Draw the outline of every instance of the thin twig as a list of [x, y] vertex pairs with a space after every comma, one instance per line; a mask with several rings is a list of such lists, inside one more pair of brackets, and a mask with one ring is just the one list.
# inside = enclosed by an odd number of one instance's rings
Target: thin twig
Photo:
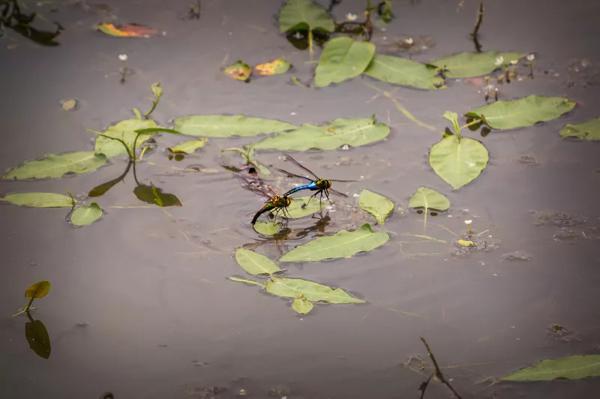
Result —
[[[453, 387], [445, 377], [442, 372], [433, 353], [432, 352], [430, 347], [428, 343], [424, 337], [420, 337], [420, 338], [424, 345], [428, 353], [428, 355], [435, 369], [435, 373], [434, 374], [438, 380], [447, 386], [457, 399], [463, 399], [460, 395]], [[423, 398], [424, 394], [423, 392], [421, 398]]]
[[484, 11], [483, 1], [481, 1], [480, 4], [473, 32], [471, 34], [471, 38], [473, 39], [477, 53], [482, 51], [482, 47], [479, 41], [479, 31], [483, 21]]

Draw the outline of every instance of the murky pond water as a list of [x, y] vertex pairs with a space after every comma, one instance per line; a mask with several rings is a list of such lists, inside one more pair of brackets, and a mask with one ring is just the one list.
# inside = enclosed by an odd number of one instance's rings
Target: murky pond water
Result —
[[[240, 187], [240, 181], [220, 166], [224, 159], [220, 150], [250, 141], [242, 139], [211, 139], [205, 148], [179, 162], [169, 160], [164, 143], [177, 142], [171, 137], [160, 137], [161, 150], [148, 154], [138, 166], [137, 177], [181, 198], [183, 207], [150, 207], [134, 198], [131, 176], [98, 200], [107, 213], [99, 223], [78, 230], [65, 223], [65, 210], [0, 206], [2, 233], [2, 266], [0, 284], [0, 398], [96, 398], [109, 391], [117, 398], [228, 398], [243, 395], [254, 398], [418, 398], [418, 387], [431, 371], [420, 370], [420, 358], [430, 368], [420, 337], [426, 337], [447, 376], [463, 397], [536, 398], [593, 397], [600, 394], [599, 380], [519, 384], [491, 384], [496, 378], [542, 359], [600, 352], [600, 240], [600, 156], [597, 143], [565, 141], [557, 135], [562, 124], [598, 117], [600, 74], [600, 4], [594, 1], [503, 0], [487, 4], [481, 39], [484, 50], [514, 50], [537, 53], [535, 77], [500, 86], [500, 98], [515, 98], [530, 94], [566, 96], [578, 102], [577, 109], [559, 120], [523, 129], [489, 134], [484, 140], [490, 152], [490, 165], [478, 180], [455, 193], [428, 167], [427, 152], [440, 136], [411, 122], [365, 82], [390, 91], [390, 86], [363, 77], [318, 91], [289, 84], [289, 75], [257, 79], [246, 85], [225, 77], [220, 69], [239, 58], [254, 64], [283, 55], [293, 63], [299, 80], [310, 81], [314, 67], [307, 52], [296, 51], [277, 30], [275, 18], [280, 1], [202, 1], [200, 20], [185, 20], [189, 1], [108, 1], [106, 7], [90, 2], [56, 2], [57, 11], [46, 15], [64, 25], [59, 47], [40, 47], [10, 33], [0, 41], [2, 144], [0, 151], [1, 171], [43, 154], [92, 148], [92, 130], [129, 117], [132, 106], [147, 106], [150, 83], [160, 81], [166, 92], [154, 116], [162, 124], [182, 114], [240, 113], [300, 123], [320, 123], [340, 117], [377, 117], [393, 127], [387, 142], [343, 151], [298, 153], [296, 157], [326, 175], [360, 181], [335, 186], [351, 196], [335, 199], [335, 209], [324, 229], [313, 228], [301, 239], [274, 241], [259, 237], [248, 223], [262, 199]], [[251, 242], [272, 259], [310, 238], [361, 225], [370, 219], [357, 211], [355, 194], [366, 188], [388, 196], [401, 208], [385, 224], [393, 239], [374, 252], [338, 261], [287, 265], [288, 274], [341, 287], [369, 301], [363, 305], [320, 305], [307, 317], [296, 316], [285, 301], [226, 279], [241, 272], [233, 257], [234, 249]], [[474, 48], [468, 34], [472, 28], [477, 1], [394, 1], [395, 21], [373, 38], [378, 44], [402, 35], [427, 36], [430, 49], [414, 56], [422, 61]], [[485, 103], [474, 82], [452, 81], [448, 89], [434, 92], [397, 88], [391, 92], [417, 118], [441, 131], [447, 126], [441, 115], [446, 109], [461, 113]], [[53, 351], [46, 361], [31, 351], [24, 334], [26, 318], [9, 316], [23, 303], [23, 288], [38, 280], [51, 280], [54, 289], [31, 316], [45, 323]], [[127, 164], [117, 158], [96, 173], [56, 180], [0, 183], [1, 194], [22, 191], [70, 192], [78, 196], [121, 173]], [[118, 40], [93, 31], [93, 25], [112, 16], [158, 28], [166, 34], [145, 40]], [[407, 209], [408, 199], [420, 185], [446, 193], [452, 203], [451, 211], [430, 218], [424, 232], [422, 215]], [[468, 218], [487, 247], [464, 254], [453, 244]], [[348, 12], [361, 13], [363, 1], [344, 1], [333, 10], [339, 20]], [[259, 153], [263, 163], [287, 167], [279, 152]], [[445, 386], [433, 383], [426, 397], [451, 397]], [[72, 97], [80, 101], [77, 111], [63, 112], [59, 101]], [[126, 66], [134, 72], [121, 83], [119, 54], [127, 54]], [[289, 222], [293, 230], [312, 227], [319, 221], [311, 218]], [[557, 323], [572, 333], [558, 337], [548, 329]], [[277, 178], [270, 182], [282, 190], [291, 187], [289, 179]], [[424, 233], [438, 241], [419, 239]]]

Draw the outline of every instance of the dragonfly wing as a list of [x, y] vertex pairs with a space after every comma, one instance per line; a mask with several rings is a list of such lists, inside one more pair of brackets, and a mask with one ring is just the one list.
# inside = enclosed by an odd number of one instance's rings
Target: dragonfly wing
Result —
[[308, 181], [314, 181], [311, 178], [293, 173], [285, 170], [284, 169], [276, 168], [279, 171], [285, 174], [289, 177], [294, 177], [304, 179]]
[[299, 162], [290, 155], [286, 153], [285, 155], [287, 159], [291, 161], [299, 167], [310, 174], [310, 175], [314, 176], [315, 179], [319, 180], [319, 178], [316, 174], [306, 167]]
[[348, 195], [346, 194], [331, 188], [329, 188], [328, 191], [330, 191], [335, 194], [343, 197], [348, 197]]
[[339, 179], [326, 179], [332, 182], [340, 182], [344, 183], [357, 182], [357, 180], [353, 180]]

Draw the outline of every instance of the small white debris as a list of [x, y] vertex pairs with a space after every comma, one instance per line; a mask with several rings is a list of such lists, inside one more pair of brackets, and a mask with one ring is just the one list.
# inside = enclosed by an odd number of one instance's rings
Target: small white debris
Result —
[[119, 54], [118, 57], [119, 60], [123, 62], [127, 61], [128, 59], [128, 55], [126, 54]]
[[536, 58], [534, 53], [531, 53], [526, 56], [527, 61], [531, 62], [535, 60], [535, 58]]
[[500, 66], [503, 65], [504, 61], [504, 57], [502, 56], [500, 56], [496, 58], [495, 63], [496, 66]]
[[470, 220], [465, 220], [464, 222], [466, 226], [467, 224], [467, 226], [472, 224], [473, 221], [469, 219]]
[[409, 37], [403, 40], [405, 44], [406, 44], [410, 46], [412, 46], [414, 43], [414, 39], [411, 37]]
[[290, 115], [293, 116], [297, 115], [297, 113], [292, 111], [291, 113], [290, 111]]
[[346, 20], [349, 21], [356, 21], [358, 17], [357, 16], [356, 14], [351, 13], [347, 13], [346, 16]]
[[358, 198], [361, 196], [357, 193], [354, 193], [353, 196], [354, 198]]

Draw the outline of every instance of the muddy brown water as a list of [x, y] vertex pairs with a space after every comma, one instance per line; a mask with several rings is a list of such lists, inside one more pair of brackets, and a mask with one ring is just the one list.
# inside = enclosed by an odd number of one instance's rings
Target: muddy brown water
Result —
[[[350, 150], [297, 154], [298, 158], [326, 176], [363, 179], [336, 187], [351, 196], [337, 199], [326, 234], [370, 220], [351, 211], [362, 188], [384, 193], [404, 209], [413, 190], [423, 185], [439, 190], [452, 200], [451, 212], [430, 218], [426, 233], [448, 243], [415, 242], [414, 234], [424, 234], [421, 214], [396, 212], [383, 227], [393, 235], [389, 243], [371, 253], [337, 261], [287, 265], [288, 274], [342, 287], [369, 301], [364, 305], [320, 305], [307, 317], [296, 316], [286, 301], [225, 279], [242, 273], [233, 258], [234, 248], [262, 240], [249, 227], [249, 219], [262, 202], [221, 167], [221, 150], [250, 140], [212, 139], [206, 148], [180, 162], [169, 161], [164, 150], [172, 138], [159, 138], [160, 146], [138, 168], [139, 177], [177, 195], [185, 206], [177, 208], [144, 207], [134, 196], [131, 176], [98, 200], [107, 214], [93, 226], [75, 230], [65, 222], [66, 210], [0, 206], [2, 233], [2, 265], [0, 286], [0, 398], [97, 398], [109, 391], [117, 398], [232, 398], [244, 393], [253, 398], [414, 398], [428, 372], [418, 373], [402, 365], [426, 354], [418, 337], [426, 336], [446, 374], [463, 397], [528, 398], [594, 397], [600, 394], [599, 380], [489, 385], [492, 380], [540, 359], [600, 352], [600, 258], [599, 243], [600, 161], [598, 144], [560, 140], [561, 125], [598, 116], [600, 5], [594, 1], [507, 1], [487, 3], [481, 39], [484, 50], [534, 51], [537, 55], [535, 77], [501, 86], [501, 98], [514, 98], [530, 94], [567, 96], [579, 103], [575, 110], [559, 120], [515, 131], [495, 132], [483, 139], [492, 157], [481, 178], [455, 193], [428, 168], [426, 151], [440, 136], [413, 124], [363, 82], [391, 88], [364, 77], [318, 91], [288, 84], [289, 76], [257, 79], [248, 84], [228, 80], [219, 69], [239, 58], [254, 64], [282, 55], [290, 59], [300, 80], [310, 80], [313, 67], [306, 52], [297, 51], [278, 33], [274, 18], [279, 1], [202, 1], [200, 20], [183, 20], [189, 1], [111, 1], [108, 15], [87, 1], [57, 3], [58, 12], [47, 14], [66, 26], [58, 48], [42, 48], [9, 33], [0, 47], [2, 138], [0, 170], [43, 154], [92, 148], [92, 136], [86, 128], [100, 129], [129, 115], [132, 106], [147, 107], [150, 83], [161, 80], [166, 93], [154, 117], [164, 123], [179, 115], [205, 113], [241, 113], [301, 123], [319, 123], [339, 117], [365, 117], [373, 114], [393, 127], [387, 142]], [[375, 38], [429, 35], [436, 45], [416, 57], [419, 61], [474, 48], [467, 35], [473, 25], [476, 1], [394, 1], [396, 19]], [[442, 131], [446, 125], [441, 115], [446, 109], [462, 113], [484, 102], [475, 85], [455, 80], [448, 89], [433, 93], [397, 87], [392, 94], [418, 118]], [[54, 284], [50, 296], [38, 302], [33, 317], [44, 322], [53, 344], [50, 359], [42, 359], [30, 350], [24, 335], [26, 319], [9, 317], [24, 301], [23, 288], [45, 278]], [[37, 191], [70, 192], [81, 195], [94, 186], [119, 175], [126, 163], [118, 159], [95, 173], [56, 180], [0, 183], [0, 192]], [[117, 40], [95, 32], [92, 25], [113, 14], [125, 22], [142, 22], [167, 34], [146, 40]], [[473, 227], [489, 245], [487, 249], [457, 256], [451, 231], [463, 234], [465, 219], [473, 219]], [[320, 233], [312, 230], [304, 239], [263, 243], [257, 250], [273, 258]], [[572, 227], [565, 217], [539, 225], [535, 210], [562, 212], [585, 221]], [[339, 20], [348, 12], [361, 13], [362, 1], [344, 1], [334, 11]], [[118, 54], [128, 54], [127, 66], [135, 72], [120, 85]], [[574, 339], [556, 339], [547, 330], [555, 322], [569, 329]], [[275, 151], [258, 155], [264, 163], [288, 167]], [[427, 398], [451, 397], [443, 385], [435, 383], [428, 389]], [[63, 112], [60, 99], [78, 98], [79, 110]], [[174, 170], [192, 163], [210, 170], [199, 173]], [[291, 228], [310, 227], [316, 220], [291, 221]], [[517, 251], [530, 259], [521, 261], [504, 256]], [[292, 183], [282, 178], [273, 183], [283, 190]]]

